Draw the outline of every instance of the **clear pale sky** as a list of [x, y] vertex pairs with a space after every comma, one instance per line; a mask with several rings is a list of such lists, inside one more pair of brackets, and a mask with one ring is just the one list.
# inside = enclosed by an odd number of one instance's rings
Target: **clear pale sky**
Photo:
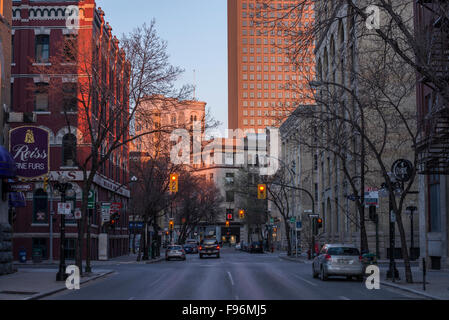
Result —
[[221, 121], [223, 129], [227, 127], [227, 0], [130, 0], [126, 1], [120, 0], [97, 0], [97, 6], [102, 8], [105, 12], [105, 17], [113, 29], [113, 33], [120, 39], [122, 34], [130, 32], [137, 26], [148, 23], [155, 17], [157, 31], [161, 38], [168, 42], [168, 52], [170, 56], [170, 62], [174, 65], [182, 67], [186, 71], [178, 84], [193, 83], [194, 75], [193, 70], [196, 69], [196, 99], [207, 102], [207, 106], [211, 111], [215, 119]]

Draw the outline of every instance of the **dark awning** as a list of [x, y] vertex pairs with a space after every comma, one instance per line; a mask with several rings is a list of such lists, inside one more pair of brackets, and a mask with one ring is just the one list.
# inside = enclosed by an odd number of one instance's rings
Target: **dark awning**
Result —
[[16, 165], [14, 160], [10, 153], [7, 150], [7, 149], [0, 145], [0, 178], [12, 178], [16, 176]]

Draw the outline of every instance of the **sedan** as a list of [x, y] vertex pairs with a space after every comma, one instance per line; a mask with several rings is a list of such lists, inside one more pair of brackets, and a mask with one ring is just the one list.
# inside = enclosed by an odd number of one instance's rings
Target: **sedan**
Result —
[[257, 242], [252, 242], [250, 247], [249, 249], [250, 253], [258, 252], [259, 253], [264, 253], [263, 247], [263, 243], [261, 242], [255, 241]]
[[319, 255], [314, 258], [312, 265], [312, 273], [314, 278], [320, 277], [321, 281], [326, 281], [329, 276], [346, 276], [348, 280], [355, 276], [359, 281], [363, 281], [364, 269], [362, 262], [362, 258], [358, 249], [358, 248], [352, 245], [338, 244], [325, 244], [321, 250]]
[[169, 245], [166, 251], [166, 260], [168, 261], [171, 259], [177, 259], [186, 260], [186, 257], [184, 249], [179, 245]]
[[186, 254], [194, 254], [198, 253], [198, 249], [197, 245], [193, 244], [185, 244], [184, 246], [184, 250]]
[[205, 239], [201, 244], [199, 247], [199, 255], [201, 260], [204, 256], [210, 256], [215, 254], [216, 258], [220, 258], [220, 246], [217, 240], [211, 239]]

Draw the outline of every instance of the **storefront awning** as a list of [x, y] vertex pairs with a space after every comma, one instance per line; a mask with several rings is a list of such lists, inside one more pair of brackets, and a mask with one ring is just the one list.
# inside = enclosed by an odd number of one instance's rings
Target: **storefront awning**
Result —
[[16, 165], [14, 160], [10, 153], [7, 150], [7, 149], [2, 146], [0, 146], [0, 178], [12, 178], [16, 176]]

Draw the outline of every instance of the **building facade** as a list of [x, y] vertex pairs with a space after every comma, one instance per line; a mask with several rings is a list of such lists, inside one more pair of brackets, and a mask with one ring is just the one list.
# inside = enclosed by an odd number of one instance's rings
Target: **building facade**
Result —
[[[419, 227], [420, 237], [421, 258], [425, 259], [428, 268], [434, 269], [449, 268], [449, 182], [449, 108], [440, 95], [433, 90], [433, 85], [426, 78], [420, 77], [417, 83], [417, 105], [418, 121], [423, 129], [417, 149], [419, 153], [419, 204], [418, 208], [420, 225]], [[446, 54], [449, 47], [449, 27], [447, 21], [443, 18], [448, 9], [448, 4], [443, 1], [433, 1], [429, 2], [417, 1], [415, 5], [415, 26], [417, 34], [421, 33], [430, 35], [427, 41], [423, 41], [429, 53], [427, 63], [433, 67], [438, 76], [442, 76], [442, 71], [447, 73], [449, 62]]]
[[[14, 57], [12, 63], [12, 113], [15, 119], [11, 125], [12, 129], [25, 126], [37, 127], [48, 132], [49, 172], [32, 179], [22, 178], [17, 184], [25, 189], [26, 207], [16, 209], [16, 220], [14, 224], [14, 258], [18, 261], [19, 251], [26, 249], [28, 260], [34, 250], [39, 249], [43, 259], [60, 259], [60, 217], [57, 206], [62, 200], [61, 195], [54, 192], [54, 184], [62, 175], [72, 184], [75, 194], [65, 201], [72, 203], [72, 213], [66, 217], [65, 258], [74, 260], [78, 234], [78, 223], [73, 215], [81, 206], [84, 177], [80, 164], [86, 164], [85, 160], [92, 152], [91, 138], [87, 124], [90, 119], [94, 123], [111, 120], [114, 105], [122, 107], [122, 119], [126, 119], [129, 112], [128, 81], [129, 73], [126, 59], [110, 26], [105, 20], [105, 15], [101, 8], [97, 8], [94, 0], [72, 1], [23, 1], [13, 1], [13, 37]], [[125, 143], [121, 148], [114, 150], [94, 177], [92, 194], [95, 203], [90, 211], [91, 259], [105, 259], [127, 254], [129, 249], [128, 214], [127, 209], [130, 193], [127, 187], [129, 179], [129, 147]], [[119, 218], [114, 228], [107, 228], [100, 214], [103, 204], [113, 204]], [[79, 26], [71, 27], [68, 6], [73, 6], [79, 10]], [[62, 67], [57, 74], [47, 75], [45, 67], [52, 68], [59, 63]], [[95, 84], [88, 84], [86, 74], [93, 77], [95, 71], [99, 81]], [[101, 93], [105, 88], [114, 93], [106, 98]], [[89, 174], [91, 167], [87, 164], [85, 168]], [[91, 93], [87, 99], [84, 89]], [[114, 125], [109, 129], [112, 138]], [[103, 155], [107, 152], [105, 148], [99, 152]], [[84, 247], [83, 258], [88, 254]], [[64, 96], [56, 94], [60, 89]], [[123, 125], [117, 120], [117, 128]], [[64, 56], [60, 55], [63, 47]]]
[[7, 113], [9, 112], [11, 104], [10, 101], [10, 74], [11, 52], [11, 29], [12, 23], [11, 19], [12, 11], [12, 0], [0, 1], [0, 79], [1, 83], [0, 88], [0, 102], [1, 106], [0, 115], [0, 176], [2, 183], [0, 187], [2, 196], [0, 199], [0, 275], [13, 272], [12, 259], [12, 238], [11, 217], [8, 205], [7, 190], [7, 185], [3, 183], [4, 179], [11, 178], [10, 166], [15, 164], [8, 161], [12, 158], [7, 151], [9, 142], [8, 137]]
[[279, 127], [282, 122], [294, 108], [294, 104], [308, 104], [313, 103], [308, 89], [307, 80], [314, 75], [314, 63], [313, 50], [303, 56], [299, 64], [291, 60], [290, 49], [292, 42], [291, 37], [285, 37], [282, 28], [273, 28], [275, 18], [289, 16], [283, 19], [289, 27], [301, 20], [301, 25], [306, 27], [314, 21], [313, 3], [307, 6], [300, 19], [291, 10], [292, 1], [270, 1], [272, 8], [262, 8], [262, 3], [255, 0], [228, 0], [228, 93], [229, 99], [228, 113], [229, 129], [252, 129], [256, 131], [271, 126]]

